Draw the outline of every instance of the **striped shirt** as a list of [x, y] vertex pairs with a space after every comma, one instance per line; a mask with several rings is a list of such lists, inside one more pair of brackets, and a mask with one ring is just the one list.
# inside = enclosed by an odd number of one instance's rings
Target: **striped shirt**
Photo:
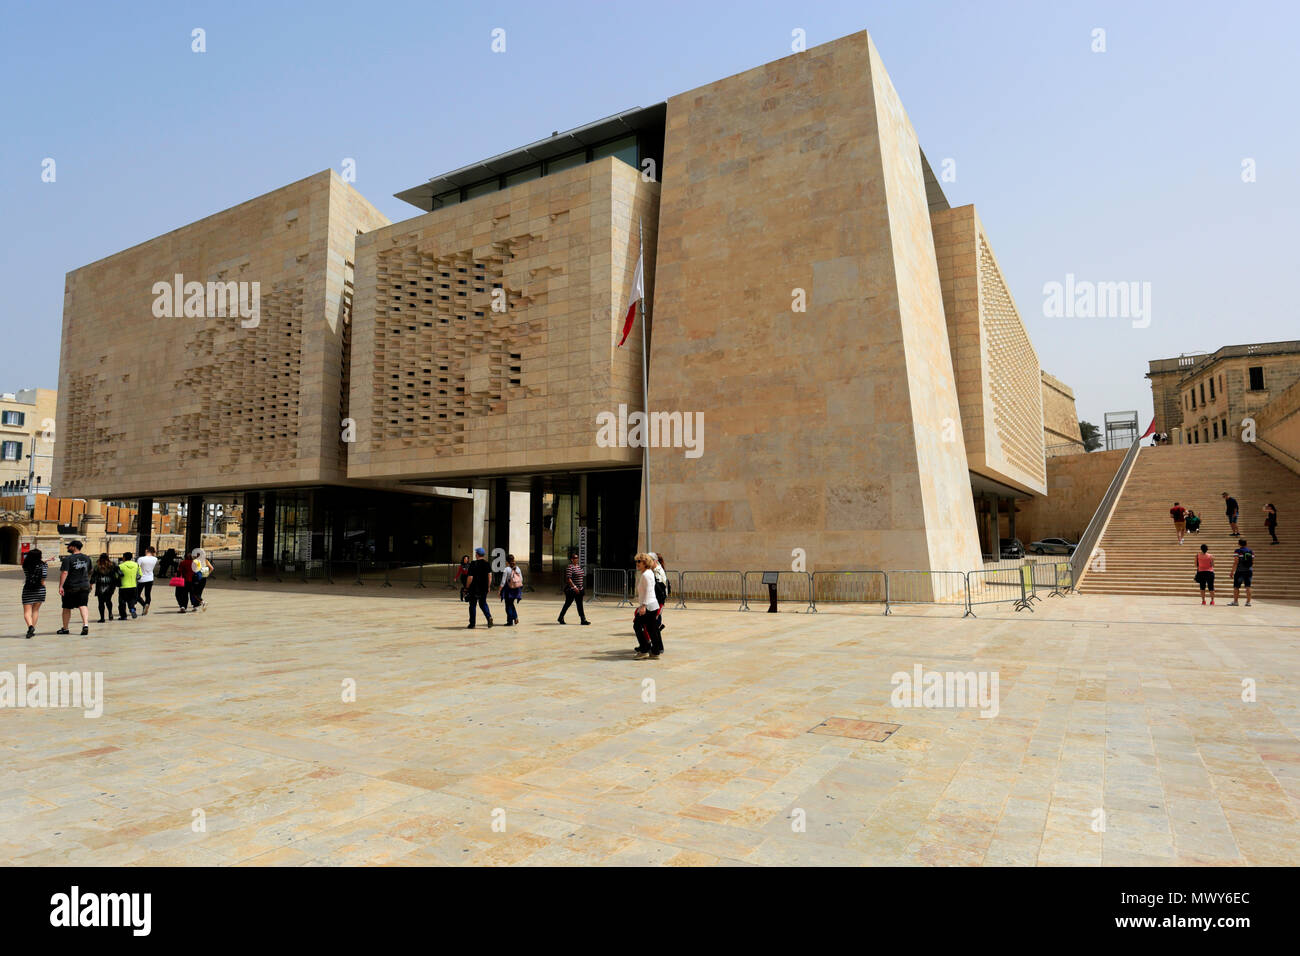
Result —
[[571, 584], [572, 590], [580, 592], [584, 589], [585, 571], [581, 565], [569, 564], [566, 569], [566, 580]]

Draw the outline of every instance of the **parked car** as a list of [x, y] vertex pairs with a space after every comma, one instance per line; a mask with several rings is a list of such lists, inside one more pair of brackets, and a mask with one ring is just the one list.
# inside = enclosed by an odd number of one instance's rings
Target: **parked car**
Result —
[[1002, 538], [1000, 541], [1000, 559], [1019, 559], [1025, 557], [1025, 550], [1023, 545], [1019, 539], [1014, 539]]
[[1034, 554], [1043, 555], [1049, 554], [1056, 555], [1072, 555], [1078, 545], [1065, 539], [1052, 537], [1032, 542], [1029, 547]]

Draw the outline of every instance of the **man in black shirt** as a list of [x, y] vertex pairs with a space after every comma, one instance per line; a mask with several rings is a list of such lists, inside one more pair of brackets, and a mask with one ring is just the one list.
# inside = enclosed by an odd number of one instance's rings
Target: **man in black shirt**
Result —
[[1235, 537], [1239, 536], [1238, 525], [1239, 506], [1237, 500], [1229, 495], [1227, 492], [1223, 492], [1222, 496], [1225, 501], [1226, 511], [1226, 515], [1230, 523], [1231, 530], [1230, 534]]
[[475, 550], [476, 559], [469, 565], [469, 574], [466, 584], [469, 607], [469, 621], [468, 628], [476, 628], [476, 609], [481, 606], [489, 628], [493, 626], [493, 620], [487, 604], [487, 597], [491, 583], [491, 568], [485, 557], [485, 549], [480, 547]]
[[73, 608], [79, 609], [82, 622], [81, 636], [87, 636], [89, 619], [88, 604], [92, 563], [89, 557], [81, 553], [82, 542], [74, 540], [68, 546], [68, 555], [62, 559], [59, 592], [62, 597], [62, 628], [55, 632], [59, 634], [69, 634], [68, 626]]

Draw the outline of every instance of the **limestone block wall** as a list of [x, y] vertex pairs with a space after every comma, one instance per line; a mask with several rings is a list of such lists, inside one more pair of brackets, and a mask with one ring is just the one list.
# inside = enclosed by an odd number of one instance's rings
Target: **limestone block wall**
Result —
[[1086, 528], [1126, 453], [1125, 449], [1049, 458], [1047, 462], [1047, 495], [1017, 502], [1017, 535], [1024, 544], [1047, 537], [1064, 537], [1075, 542]]
[[969, 205], [931, 213], [953, 366], [956, 372], [967, 455], [971, 470], [1025, 492], [1041, 495], [1045, 491], [1043, 390], [1038, 359], [974, 206]]
[[1281, 393], [1260, 412], [1255, 416], [1256, 424], [1257, 447], [1293, 471], [1300, 472], [1300, 382], [1296, 382]]
[[1057, 446], [1056, 454], [1066, 453], [1059, 445], [1069, 444], [1077, 446], [1077, 453], [1083, 453], [1083, 444], [1076, 411], [1074, 393], [1068, 385], [1043, 370], [1041, 373], [1044, 443], [1049, 446]]
[[[339, 292], [357, 233], [388, 221], [333, 172], [324, 171], [69, 273], [66, 281], [60, 376], [65, 398], [59, 402], [54, 492], [64, 496], [118, 498], [341, 480], [338, 393], [345, 325]], [[249, 328], [239, 315], [218, 315], [203, 297], [194, 303], [195, 315], [155, 316], [155, 282], [174, 283], [177, 273], [187, 282], [250, 283], [259, 283], [261, 313]]]
[[[652, 452], [650, 469], [654, 547], [673, 556], [674, 567], [790, 568], [794, 548], [805, 550], [808, 568], [978, 568], [979, 550], [920, 155], [915, 135], [866, 33], [860, 33], [673, 97], [668, 104], [650, 391], [651, 409], [704, 414], [704, 454], [688, 459], [679, 449]], [[792, 311], [798, 289], [806, 296], [807, 312]], [[954, 440], [945, 441], [944, 420], [956, 423]]]
[[[358, 239], [350, 413], [357, 423], [356, 441], [349, 448], [348, 473], [351, 478], [406, 477], [449, 478], [511, 472], [638, 465], [640, 449], [596, 446], [598, 412], [642, 406], [640, 328], [621, 350], [616, 348], [637, 255], [638, 219], [644, 223], [647, 275], [653, 276], [659, 188], [623, 162], [609, 158], [524, 183], [375, 231]], [[504, 304], [505, 312], [493, 311], [494, 300]]]

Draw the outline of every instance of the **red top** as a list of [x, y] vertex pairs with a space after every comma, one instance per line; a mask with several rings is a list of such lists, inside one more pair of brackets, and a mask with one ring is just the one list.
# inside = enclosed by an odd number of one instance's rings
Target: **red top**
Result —
[[1186, 510], [1180, 506], [1176, 506], [1170, 509], [1170, 513], [1174, 521], [1185, 521]]
[[1206, 553], [1199, 553], [1196, 555], [1197, 571], [1212, 571], [1214, 568], [1214, 558], [1212, 554]]

